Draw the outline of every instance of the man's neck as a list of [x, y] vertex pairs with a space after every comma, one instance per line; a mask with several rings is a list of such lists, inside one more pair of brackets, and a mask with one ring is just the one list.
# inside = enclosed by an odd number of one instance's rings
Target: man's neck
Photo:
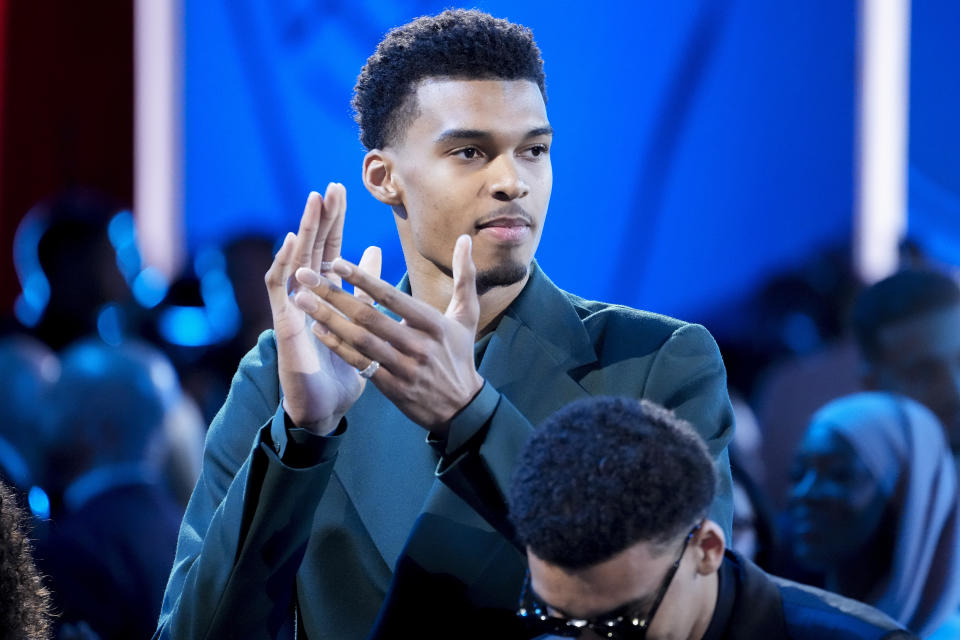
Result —
[[[408, 263], [408, 276], [413, 297], [426, 303], [443, 313], [446, 311], [453, 293], [453, 279], [431, 264], [428, 268], [415, 268]], [[477, 339], [493, 330], [504, 312], [516, 298], [529, 280], [529, 272], [522, 280], [512, 285], [492, 288], [479, 297], [480, 312], [477, 333]]]
[[701, 578], [707, 582], [701, 592], [701, 600], [697, 609], [699, 613], [688, 637], [688, 640], [701, 640], [709, 627], [716, 609], [719, 595], [719, 582], [717, 573], [715, 572]]

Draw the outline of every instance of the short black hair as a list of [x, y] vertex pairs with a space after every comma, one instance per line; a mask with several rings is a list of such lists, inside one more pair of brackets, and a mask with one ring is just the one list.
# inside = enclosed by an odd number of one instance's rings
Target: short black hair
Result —
[[546, 102], [545, 79], [541, 54], [528, 28], [477, 10], [458, 10], [446, 10], [435, 16], [424, 16], [388, 32], [364, 66], [355, 85], [353, 101], [361, 141], [367, 149], [381, 148], [399, 141], [405, 129], [416, 116], [416, 105], [412, 103], [417, 82], [426, 78], [528, 80], [536, 82]]
[[533, 434], [522, 451], [509, 493], [510, 516], [520, 542], [543, 560], [571, 570], [585, 568], [604, 561], [641, 541], [659, 546], [674, 540], [706, 515], [717, 488], [714, 464], [700, 436], [685, 422], [666, 409], [650, 402], [626, 398], [595, 397], [572, 403], [546, 420]]
[[868, 361], [876, 362], [883, 356], [877, 335], [886, 326], [918, 316], [960, 304], [960, 285], [948, 275], [933, 270], [907, 269], [888, 277], [861, 291], [855, 301], [852, 314], [852, 328], [863, 355]]
[[16, 493], [0, 481], [0, 640], [47, 638], [50, 634], [52, 608], [50, 592], [44, 585], [34, 562], [25, 513], [18, 503]]

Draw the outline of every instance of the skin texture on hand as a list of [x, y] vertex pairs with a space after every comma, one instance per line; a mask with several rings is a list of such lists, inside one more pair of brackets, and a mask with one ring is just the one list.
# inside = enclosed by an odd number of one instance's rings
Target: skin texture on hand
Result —
[[[296, 425], [322, 435], [333, 432], [342, 417], [360, 395], [366, 382], [353, 367], [318, 341], [310, 326], [312, 320], [292, 302], [289, 287], [296, 284], [294, 274], [300, 267], [320, 271], [322, 262], [333, 262], [340, 254], [346, 199], [345, 187], [331, 182], [324, 197], [314, 191], [309, 195], [297, 234], [288, 234], [265, 276], [278, 352], [278, 373], [283, 395], [283, 408]], [[364, 252], [360, 269], [369, 270], [372, 277], [378, 278], [380, 271], [380, 252], [375, 246]], [[373, 311], [370, 299], [359, 290], [355, 301]]]
[[471, 255], [472, 239], [465, 234], [456, 241], [453, 258], [453, 295], [444, 314], [341, 258], [333, 264], [334, 273], [366, 293], [371, 299], [404, 318], [398, 322], [343, 291], [333, 279], [325, 278], [312, 269], [302, 268], [295, 273], [298, 281], [310, 289], [299, 291], [293, 300], [316, 321], [313, 332], [328, 349], [356, 368], [363, 369], [374, 359], [382, 365], [371, 378], [381, 392], [414, 422], [433, 432], [444, 432], [450, 420], [482, 389], [484, 379], [476, 372], [473, 350], [480, 310], [476, 287], [476, 270]]

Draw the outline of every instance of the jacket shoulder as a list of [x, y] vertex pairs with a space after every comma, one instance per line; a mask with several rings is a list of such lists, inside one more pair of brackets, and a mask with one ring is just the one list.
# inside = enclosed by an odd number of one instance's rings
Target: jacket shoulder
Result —
[[799, 640], [810, 638], [835, 638], [839, 640], [888, 640], [915, 637], [883, 612], [866, 604], [820, 589], [771, 576], [781, 593], [785, 620], [792, 638]]
[[655, 351], [673, 337], [676, 342], [688, 345], [693, 352], [717, 352], [716, 344], [712, 336], [702, 325], [690, 323], [665, 315], [611, 303], [589, 300], [564, 291], [566, 297], [577, 313], [597, 349], [598, 354], [602, 353], [604, 346], [609, 345], [618, 352], [627, 350], [639, 355]]
[[565, 291], [564, 294], [585, 325], [613, 323], [614, 326], [643, 324], [653, 327], [662, 327], [663, 331], [670, 333], [688, 324], [681, 320], [668, 316], [613, 303], [585, 299]]

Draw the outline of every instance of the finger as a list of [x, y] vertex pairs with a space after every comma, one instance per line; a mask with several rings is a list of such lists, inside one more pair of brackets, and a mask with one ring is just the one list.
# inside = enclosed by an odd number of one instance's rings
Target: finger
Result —
[[341, 184], [332, 182], [327, 191], [324, 221], [326, 226], [320, 258], [321, 261], [331, 262], [340, 256], [342, 248], [343, 232], [346, 204], [346, 188]]
[[284, 240], [264, 278], [271, 306], [274, 310], [282, 307], [288, 294], [287, 289], [289, 278], [293, 265], [294, 248], [296, 237], [293, 233], [288, 233]]
[[[375, 246], [370, 246], [364, 252], [358, 266], [360, 270], [374, 278], [380, 279], [382, 263], [382, 256], [380, 248]], [[354, 292], [354, 296], [368, 304], [373, 305], [374, 301], [372, 297], [360, 288], [355, 287]]]
[[[371, 363], [372, 359], [364, 356], [341, 341], [332, 333], [317, 336], [319, 341], [348, 364], [361, 371]], [[402, 385], [399, 378], [382, 364], [369, 379], [377, 385], [382, 391], [389, 390], [396, 396]]]
[[[335, 261], [333, 266], [334, 272], [348, 282], [361, 289], [377, 303], [389, 309], [406, 320], [408, 325], [432, 334], [439, 328], [440, 316], [438, 311], [426, 304], [399, 290], [393, 286], [360, 270], [348, 261], [340, 258]], [[343, 309], [339, 303], [334, 303], [339, 308]]]
[[[422, 354], [423, 335], [420, 331], [405, 324], [397, 322], [369, 304], [344, 291], [329, 280], [310, 270], [301, 268], [295, 273], [298, 282], [308, 288], [316, 299], [306, 295], [299, 302], [316, 306], [322, 304], [352, 323], [367, 330], [401, 351], [416, 358], [420, 358]], [[298, 305], [320, 322], [325, 322], [312, 313], [313, 309]]]
[[323, 257], [323, 251], [326, 240], [335, 222], [334, 218], [337, 210], [334, 204], [336, 188], [336, 183], [330, 182], [326, 189], [322, 201], [322, 205], [318, 221], [318, 229], [311, 246], [311, 261], [308, 265], [312, 268], [319, 269], [319, 264]]
[[[347, 362], [361, 369], [367, 366], [370, 360], [378, 360], [382, 366], [399, 373], [409, 374], [415, 364], [390, 344], [362, 326], [355, 323], [341, 314], [310, 292], [302, 291], [295, 296], [295, 303], [319, 323], [325, 326], [326, 332], [314, 332], [317, 336], [323, 338], [323, 343]], [[367, 312], [383, 316], [380, 312], [365, 304]]]
[[296, 237], [296, 242], [294, 250], [294, 258], [299, 266], [309, 266], [311, 262], [314, 244], [318, 233], [323, 201], [319, 193], [311, 191], [309, 195], [300, 221], [300, 225]]
[[452, 264], [453, 270], [454, 291], [445, 315], [455, 320], [475, 334], [479, 318], [479, 303], [476, 287], [476, 268], [472, 258], [472, 241], [469, 235], [463, 235], [458, 238], [454, 251]]
[[323, 344], [331, 351], [349, 365], [361, 370], [367, 366], [371, 359], [364, 356], [345, 343], [335, 334], [328, 332], [319, 332], [314, 325], [313, 332], [321, 343]]

